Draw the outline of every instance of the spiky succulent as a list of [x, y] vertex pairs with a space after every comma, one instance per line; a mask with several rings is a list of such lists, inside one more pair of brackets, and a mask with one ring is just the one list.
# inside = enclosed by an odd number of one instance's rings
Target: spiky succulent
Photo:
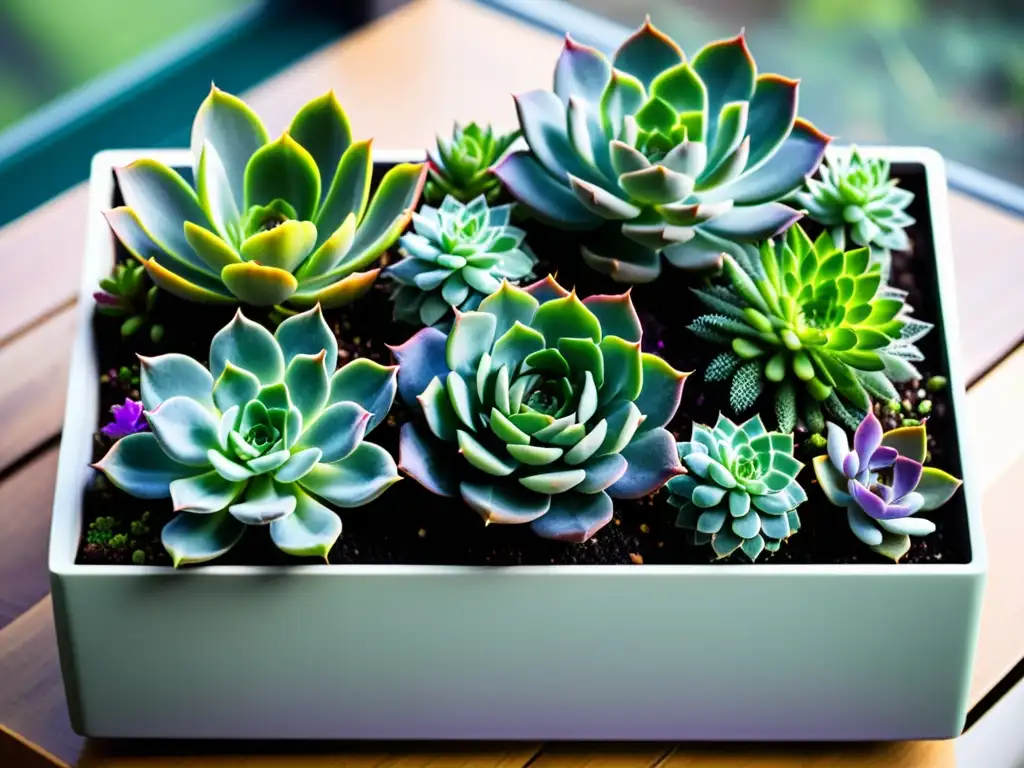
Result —
[[142, 359], [140, 390], [151, 432], [132, 434], [119, 440], [95, 466], [116, 486], [138, 498], [171, 498], [177, 515], [162, 530], [162, 541], [175, 565], [207, 561], [226, 553], [241, 537], [248, 526], [269, 524], [271, 538], [279, 549], [290, 554], [325, 556], [341, 533], [341, 520], [321, 500], [342, 507], [358, 507], [373, 500], [399, 479], [395, 462], [384, 449], [364, 441], [364, 436], [386, 417], [396, 391], [396, 369], [358, 358], [336, 371], [338, 343], [317, 307], [284, 320], [274, 334], [239, 313], [212, 338], [209, 370], [186, 355], [172, 353]]
[[483, 194], [489, 203], [493, 203], [501, 193], [501, 183], [491, 172], [491, 168], [502, 159], [520, 135], [518, 130], [505, 134], [496, 134], [490, 125], [481, 126], [473, 122], [464, 127], [455, 122], [451, 138], [437, 137], [437, 146], [428, 150], [428, 179], [424, 192], [424, 199], [435, 206], [449, 195], [464, 203], [468, 203]]
[[793, 435], [767, 431], [758, 415], [739, 425], [720, 414], [714, 429], [697, 424], [693, 425], [691, 441], [677, 444], [679, 455], [689, 473], [671, 479], [667, 484], [669, 503], [679, 509], [676, 525], [690, 531], [695, 544], [710, 543], [718, 558], [727, 557], [739, 548], [752, 562], [765, 550], [776, 552], [783, 541], [799, 529], [800, 523], [797, 507], [808, 498], [796, 478], [804, 465], [793, 457]]
[[758, 74], [743, 36], [706, 45], [688, 63], [681, 48], [647, 22], [624, 42], [610, 60], [601, 52], [567, 39], [554, 74], [554, 92], [532, 91], [516, 98], [521, 127], [530, 151], [514, 152], [494, 170], [511, 194], [538, 217], [565, 229], [591, 229], [607, 221], [616, 225], [583, 243], [582, 256], [591, 267], [624, 282], [648, 282], [661, 274], [660, 252], [675, 267], [691, 270], [718, 269], [723, 252], [740, 256], [750, 245], [785, 230], [801, 213], [779, 201], [799, 187], [819, 163], [829, 139], [808, 122], [796, 117], [798, 82], [773, 74]]
[[726, 255], [725, 272], [731, 286], [693, 290], [712, 313], [697, 318], [689, 328], [702, 338], [731, 347], [710, 361], [704, 377], [711, 382], [731, 380], [730, 404], [738, 414], [750, 409], [768, 381], [775, 386], [775, 409], [780, 431], [791, 432], [797, 422], [798, 400], [802, 401], [804, 418], [813, 433], [825, 430], [820, 402], [832, 416], [853, 428], [870, 406], [869, 394], [887, 400], [898, 397], [892, 382], [903, 382], [920, 375], [911, 363], [924, 358], [914, 344], [933, 326], [910, 318], [904, 292], [883, 285], [878, 266], [870, 264], [868, 248], [842, 252], [825, 231], [813, 243], [800, 226], [795, 224], [778, 244], [769, 241], [761, 246], [759, 260], [736, 260]]
[[832, 230], [833, 239], [841, 245], [847, 238], [857, 245], [870, 248], [874, 259], [882, 264], [884, 273], [889, 262], [889, 250], [904, 251], [910, 249], [910, 241], [904, 229], [916, 221], [904, 211], [914, 198], [913, 193], [900, 188], [898, 179], [890, 179], [890, 162], [882, 158], [865, 158], [855, 146], [850, 152], [833, 154], [819, 167], [819, 179], [808, 178], [803, 189], [796, 192], [792, 198], [794, 203], [807, 211], [809, 217]]
[[498, 289], [503, 278], [515, 282], [531, 277], [537, 259], [523, 242], [525, 232], [509, 224], [511, 205], [489, 208], [482, 194], [466, 206], [449, 195], [437, 209], [425, 205], [413, 217], [414, 231], [401, 237], [399, 242], [404, 259], [388, 270], [388, 274], [402, 285], [393, 295], [396, 317], [412, 324], [429, 326], [450, 323], [454, 310], [469, 311], [477, 308], [483, 298]]
[[426, 175], [425, 165], [399, 164], [387, 171], [370, 201], [372, 165], [370, 141], [353, 142], [347, 117], [331, 92], [304, 105], [281, 137], [271, 142], [259, 117], [237, 98], [214, 88], [196, 113], [191, 140], [195, 191], [174, 169], [145, 158], [115, 170], [126, 205], [105, 213], [111, 228], [130, 253], [143, 264], [155, 284], [174, 294], [198, 302], [267, 306], [287, 304], [286, 314], [319, 304], [329, 308], [350, 302], [368, 290], [380, 270], [367, 268], [401, 235], [415, 206]]
[[[99, 284], [100, 291], [94, 292], [93, 296], [100, 314], [123, 319], [120, 329], [121, 336], [127, 338], [135, 334], [148, 320], [156, 299], [157, 289], [156, 285], [147, 285], [145, 269], [140, 263], [117, 263], [108, 277], [102, 279]], [[164, 330], [160, 324], [151, 324], [149, 335], [152, 342], [157, 342], [162, 338]]]
[[540, 537], [579, 542], [589, 538], [612, 518], [612, 498], [640, 498], [652, 492], [681, 470], [672, 435], [664, 428], [678, 408], [685, 376], [654, 355], [640, 352], [641, 326], [628, 295], [590, 297], [583, 301], [549, 277], [522, 290], [506, 282], [473, 312], [459, 313], [449, 336], [427, 327], [393, 350], [399, 362], [399, 391], [404, 401], [416, 408], [423, 419], [402, 425], [399, 467], [427, 489], [443, 496], [460, 497], [488, 523], [528, 523]]
[[928, 535], [937, 528], [932, 521], [914, 515], [919, 512], [935, 510], [947, 502], [963, 482], [941, 469], [923, 466], [927, 453], [926, 429], [924, 425], [898, 428], [885, 433], [878, 419], [870, 411], [856, 429], [852, 451], [843, 429], [832, 423], [828, 424], [827, 454], [815, 457], [812, 465], [822, 490], [834, 505], [846, 508], [849, 526], [855, 536], [878, 553], [897, 561], [910, 549], [910, 538]]

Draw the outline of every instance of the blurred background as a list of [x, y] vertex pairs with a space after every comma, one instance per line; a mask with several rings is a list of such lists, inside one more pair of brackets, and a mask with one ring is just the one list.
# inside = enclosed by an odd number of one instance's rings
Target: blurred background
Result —
[[[86, 177], [89, 156], [105, 147], [185, 145], [196, 96], [214, 80], [229, 91], [242, 92], [318, 48], [408, 0], [0, 0], [0, 226]], [[983, 173], [972, 190], [983, 197], [993, 178], [1021, 187], [1008, 193], [1024, 208], [1024, 194], [1024, 0], [478, 0], [530, 18], [544, 15], [549, 28], [560, 31], [588, 24], [580, 9], [633, 28], [647, 15], [691, 52], [710, 40], [731, 36], [744, 27], [760, 69], [802, 78], [800, 113], [842, 142], [907, 144], [933, 146], [954, 162]]]
[[185, 31], [251, 4], [251, 0], [0, 0], [0, 131], [57, 98], [157, 47]]
[[[710, 40], [734, 36], [743, 28], [760, 70], [801, 78], [800, 113], [843, 143], [859, 142], [932, 146], [953, 160], [1014, 183], [1024, 185], [1024, 0], [569, 0], [574, 5], [629, 26], [638, 26], [649, 12], [653, 22], [691, 52]], [[519, 0], [524, 5], [548, 0]]]

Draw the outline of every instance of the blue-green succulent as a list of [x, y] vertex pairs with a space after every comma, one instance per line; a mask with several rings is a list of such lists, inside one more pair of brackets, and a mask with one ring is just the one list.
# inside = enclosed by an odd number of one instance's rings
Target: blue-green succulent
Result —
[[905, 210], [914, 199], [913, 193], [899, 187], [899, 180], [890, 178], [890, 162], [884, 159], [866, 157], [854, 146], [849, 153], [834, 153], [819, 166], [819, 179], [808, 177], [803, 188], [792, 195], [792, 202], [806, 211], [808, 217], [830, 229], [833, 239], [841, 249], [848, 240], [855, 245], [870, 248], [873, 260], [881, 265], [883, 277], [887, 278], [891, 260], [890, 251], [908, 251], [912, 245], [905, 229], [916, 222]]
[[386, 451], [363, 438], [387, 416], [397, 388], [396, 369], [359, 358], [336, 370], [338, 351], [336, 340], [317, 307], [284, 320], [274, 334], [239, 313], [212, 338], [208, 368], [188, 356], [172, 353], [141, 359], [141, 397], [150, 430], [122, 437], [95, 466], [117, 487], [138, 498], [171, 498], [176, 516], [162, 529], [162, 541], [175, 565], [208, 561], [225, 553], [239, 541], [248, 526], [268, 526], [274, 545], [288, 554], [325, 557], [341, 532], [341, 520], [324, 502], [341, 507], [356, 507], [369, 503], [399, 479], [395, 462]]
[[527, 150], [512, 153], [494, 170], [513, 197], [537, 217], [559, 228], [590, 230], [608, 222], [612, 224], [584, 241], [581, 255], [591, 267], [620, 281], [637, 283], [655, 280], [661, 272], [661, 253], [674, 268], [705, 271], [720, 268], [723, 252], [738, 257], [756, 243], [783, 231], [802, 215], [783, 201], [816, 169], [830, 139], [797, 115], [798, 82], [775, 74], [758, 74], [743, 35], [704, 46], [688, 62], [681, 48], [647, 21], [611, 57], [568, 38], [555, 69], [553, 92], [538, 90], [515, 97]]
[[413, 325], [450, 325], [456, 310], [465, 312], [476, 309], [484, 298], [498, 289], [504, 278], [514, 283], [533, 277], [532, 269], [538, 260], [524, 243], [525, 231], [509, 224], [511, 204], [490, 208], [482, 195], [465, 205], [449, 195], [438, 209], [425, 205], [413, 217], [413, 231], [401, 237], [399, 243], [403, 259], [389, 269], [387, 275], [402, 285], [393, 294], [396, 317]]
[[739, 425], [721, 415], [713, 429], [697, 424], [693, 425], [691, 440], [678, 445], [679, 455], [688, 472], [668, 481], [669, 503], [679, 509], [676, 525], [690, 532], [694, 544], [710, 544], [718, 558], [724, 558], [739, 550], [753, 562], [763, 551], [776, 552], [784, 540], [799, 530], [800, 522], [797, 507], [808, 499], [796, 478], [804, 465], [793, 457], [794, 443], [792, 435], [767, 431], [758, 415]]
[[402, 399], [415, 409], [418, 418], [403, 425], [400, 440], [400, 468], [435, 494], [460, 498], [489, 524], [529, 524], [540, 537], [577, 542], [587, 540], [612, 519], [612, 498], [642, 498], [682, 471], [671, 433], [664, 429], [677, 410], [686, 376], [655, 355], [641, 351], [641, 326], [628, 294], [580, 299], [549, 278], [522, 289], [505, 282], [474, 311], [457, 314], [450, 334], [426, 327], [393, 351], [400, 364], [399, 389]]

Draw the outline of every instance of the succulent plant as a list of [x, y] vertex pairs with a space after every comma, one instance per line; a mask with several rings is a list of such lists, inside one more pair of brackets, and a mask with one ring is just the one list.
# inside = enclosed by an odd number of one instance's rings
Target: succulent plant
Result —
[[[157, 286], [153, 285], [147, 287], [147, 283], [144, 265], [124, 262], [115, 265], [110, 275], [99, 282], [99, 289], [93, 295], [99, 313], [105, 315], [124, 319], [120, 328], [121, 337], [127, 338], [135, 334], [148, 320], [156, 299]], [[154, 343], [162, 338], [164, 330], [160, 324], [151, 324], [149, 336]]]
[[792, 195], [792, 202], [805, 210], [810, 218], [831, 229], [833, 239], [841, 249], [848, 239], [857, 245], [870, 248], [873, 260], [881, 265], [883, 279], [888, 279], [891, 261], [890, 250], [907, 251], [911, 244], [905, 229], [916, 221], [904, 211], [914, 198], [913, 192], [899, 188], [899, 180], [890, 178], [890, 162], [881, 158], [866, 158], [854, 146], [850, 153], [832, 155], [818, 168], [819, 179], [808, 177], [803, 188]]
[[909, 551], [910, 538], [928, 535], [937, 528], [932, 521], [914, 515], [919, 512], [935, 510], [947, 502], [963, 482], [940, 469], [923, 466], [927, 453], [927, 439], [925, 425], [902, 427], [883, 433], [882, 424], [869, 412], [855, 431], [852, 450], [844, 430], [835, 424], [828, 423], [827, 454], [814, 457], [813, 467], [821, 488], [831, 503], [846, 508], [849, 526], [855, 536], [878, 553], [897, 561]]
[[489, 203], [493, 203], [501, 193], [500, 180], [491, 173], [491, 168], [503, 158], [520, 135], [518, 130], [505, 134], [495, 134], [490, 124], [482, 127], [472, 122], [464, 127], [455, 122], [451, 139], [437, 136], [437, 147], [428, 150], [428, 178], [424, 192], [424, 200], [436, 206], [446, 197], [451, 196], [464, 203], [468, 203], [481, 195], [485, 196]]
[[775, 386], [775, 410], [780, 432], [793, 431], [801, 403], [805, 422], [812, 432], [825, 431], [820, 403], [835, 418], [853, 429], [870, 406], [869, 394], [887, 401], [898, 396], [894, 385], [921, 376], [912, 363], [924, 357], [914, 344], [931, 329], [932, 325], [910, 318], [904, 292], [883, 285], [878, 265], [871, 265], [868, 248], [842, 252], [825, 231], [813, 243], [800, 226], [795, 224], [777, 244], [769, 240], [761, 246], [759, 260], [737, 260], [727, 255], [723, 266], [731, 288], [693, 289], [695, 293], [713, 312], [699, 317], [688, 327], [702, 338], [731, 347], [710, 361], [704, 377], [710, 382], [731, 380], [730, 405], [739, 414], [749, 409], [760, 395], [767, 381]]
[[115, 170], [126, 205], [106, 212], [107, 220], [121, 242], [144, 266], [155, 284], [174, 294], [198, 302], [268, 306], [287, 304], [292, 312], [314, 306], [334, 307], [349, 303], [369, 289], [380, 270], [368, 268], [396, 240], [407, 224], [425, 179], [426, 165], [398, 164], [384, 175], [371, 201], [370, 192], [372, 165], [370, 141], [353, 142], [347, 117], [331, 92], [304, 105], [280, 138], [271, 142], [259, 117], [237, 98], [214, 88], [196, 113], [191, 141], [195, 190], [173, 169], [146, 158]]
[[743, 36], [708, 44], [687, 63], [681, 48], [647, 21], [609, 59], [602, 53], [567, 38], [555, 70], [554, 92], [534, 91], [516, 97], [520, 123], [529, 150], [512, 153], [494, 170], [511, 194], [534, 215], [562, 229], [592, 229], [607, 221], [616, 226], [583, 243], [582, 256], [591, 267], [624, 282], [649, 282], [659, 277], [661, 252], [673, 267], [700, 271], [719, 269], [723, 252], [741, 256], [756, 242], [783, 231], [802, 214], [780, 201], [801, 186], [818, 165], [830, 138], [796, 115], [798, 82], [773, 74], [758, 74]]
[[143, 416], [143, 406], [141, 402], [126, 397], [123, 405], [113, 405], [110, 410], [113, 420], [108, 424], [103, 426], [100, 431], [105, 435], [113, 439], [118, 439], [134, 433], [146, 430], [148, 426]]
[[130, 435], [118, 441], [95, 466], [117, 487], [139, 498], [171, 498], [177, 516], [163, 528], [161, 539], [175, 565], [211, 560], [225, 553], [240, 539], [248, 525], [268, 525], [276, 547], [289, 554], [325, 556], [341, 533], [341, 519], [320, 500], [341, 507], [357, 507], [374, 500], [399, 478], [394, 460], [381, 448], [363, 440], [366, 434], [385, 418], [396, 392], [396, 369], [358, 358], [336, 371], [338, 344], [317, 307], [282, 321], [274, 334], [238, 313], [211, 341], [209, 370], [186, 355], [172, 353], [142, 359], [141, 393], [151, 431]]
[[426, 327], [393, 351], [400, 364], [398, 382], [401, 399], [417, 409], [423, 420], [403, 424], [400, 439], [400, 468], [436, 495], [460, 497], [488, 523], [528, 523], [540, 537], [576, 542], [587, 540], [612, 519], [612, 498], [640, 498], [652, 492], [682, 470], [671, 434], [664, 428], [677, 409], [686, 376], [653, 354], [640, 352], [641, 326], [628, 294], [580, 299], [549, 277], [524, 289], [505, 282], [473, 312], [457, 313], [450, 335]]
[[396, 317], [415, 325], [450, 324], [454, 310], [469, 311], [476, 309], [484, 297], [498, 289], [503, 278], [515, 282], [531, 277], [537, 259], [523, 243], [525, 232], [509, 224], [511, 205], [489, 208], [482, 194], [466, 206], [449, 195], [437, 209], [425, 205], [413, 217], [414, 231], [401, 237], [399, 243], [404, 259], [388, 269], [387, 274], [402, 285], [393, 295]]
[[793, 435], [767, 431], [760, 417], [755, 416], [739, 426], [721, 414], [713, 430], [698, 424], [693, 425], [691, 441], [678, 444], [679, 456], [689, 473], [671, 479], [666, 486], [670, 493], [668, 502], [679, 509], [676, 525], [691, 532], [694, 544], [710, 543], [717, 556], [723, 559], [739, 549], [753, 562], [763, 551], [776, 552], [783, 541], [799, 529], [800, 523], [797, 507], [808, 498], [796, 478], [804, 465], [793, 457]]

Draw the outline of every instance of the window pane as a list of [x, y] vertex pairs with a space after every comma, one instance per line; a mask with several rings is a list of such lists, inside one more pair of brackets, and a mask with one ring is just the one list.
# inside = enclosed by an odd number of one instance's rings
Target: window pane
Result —
[[56, 98], [71, 91], [183, 33], [223, 14], [253, 4], [254, 0], [1, 0], [0, 5], [0, 131]]
[[684, 5], [677, 0], [570, 0], [575, 4], [635, 28], [649, 12], [654, 23], [676, 39], [689, 53], [708, 41], [734, 35], [743, 27], [760, 70], [801, 78], [801, 114], [844, 143], [861, 142], [932, 146], [952, 159], [1008, 180], [1024, 185], [1024, 3], [1020, 0], [690, 0]]

